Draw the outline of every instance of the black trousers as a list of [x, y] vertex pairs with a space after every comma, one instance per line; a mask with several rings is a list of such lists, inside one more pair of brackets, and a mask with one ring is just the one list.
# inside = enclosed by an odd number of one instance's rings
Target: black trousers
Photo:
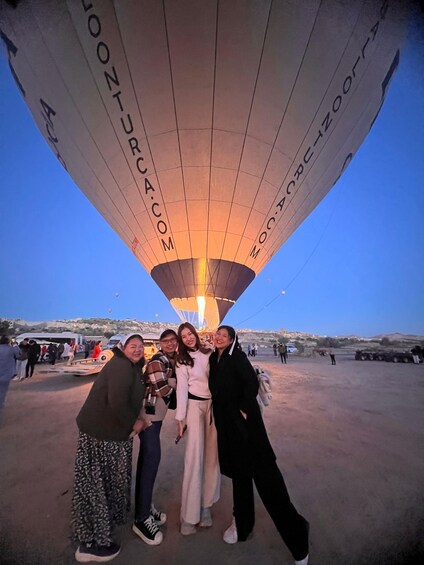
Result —
[[336, 365], [335, 355], [334, 354], [330, 354], [331, 362], [332, 365]]
[[268, 461], [267, 465], [259, 464], [255, 466], [253, 473], [247, 469], [239, 469], [232, 480], [233, 486], [234, 513], [239, 541], [245, 541], [253, 529], [255, 520], [253, 481], [266, 509], [274, 523], [280, 535], [292, 554], [295, 560], [302, 560], [308, 553], [308, 538], [309, 524], [297, 511], [291, 501], [282, 475], [275, 461], [271, 465]]
[[31, 377], [33, 376], [35, 365], [37, 361], [37, 359], [35, 358], [28, 358], [28, 361], [26, 367], [26, 378]]

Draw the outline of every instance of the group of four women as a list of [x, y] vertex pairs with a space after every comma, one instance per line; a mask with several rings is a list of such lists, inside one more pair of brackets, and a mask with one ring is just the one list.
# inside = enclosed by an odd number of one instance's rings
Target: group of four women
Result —
[[[192, 324], [184, 323], [178, 329], [178, 353], [170, 355], [173, 330], [166, 330], [161, 337], [161, 353], [169, 364], [169, 377], [176, 370], [176, 417], [179, 437], [185, 435], [186, 446], [183, 477], [180, 532], [184, 535], [196, 533], [196, 527], [212, 527], [211, 507], [220, 497], [220, 473], [231, 478], [233, 487], [233, 521], [222, 536], [226, 543], [244, 542], [251, 536], [254, 525], [254, 504], [253, 481], [268, 512], [297, 564], [306, 565], [308, 561], [308, 523], [296, 510], [291, 502], [273, 450], [269, 441], [257, 401], [258, 381], [255, 371], [240, 347], [234, 329], [229, 326], [220, 326], [216, 332], [214, 349], [202, 346], [199, 336]], [[75, 481], [72, 516], [74, 536], [79, 545], [75, 555], [78, 562], [109, 561], [119, 554], [120, 548], [112, 539], [113, 525], [124, 523], [130, 507], [132, 437], [140, 433], [140, 452], [137, 471], [136, 492], [136, 519], [132, 529], [149, 544], [150, 537], [142, 534], [146, 521], [154, 535], [151, 545], [162, 542], [162, 533], [157, 534], [159, 525], [165, 523], [166, 515], [156, 510], [150, 499], [160, 457], [159, 431], [155, 417], [157, 401], [153, 401], [149, 382], [146, 389], [140, 376], [144, 361], [143, 338], [139, 333], [125, 338], [115, 350], [115, 355], [98, 376], [77, 418], [79, 437], [75, 469]], [[159, 452], [149, 473], [145, 470], [143, 443], [155, 427]], [[162, 375], [158, 380], [162, 386], [156, 386], [157, 396], [165, 405], [169, 403], [175, 383], [170, 377], [164, 385]], [[144, 484], [150, 483], [146, 509], [141, 515], [137, 508]], [[144, 373], [154, 375], [154, 357], [153, 369]]]

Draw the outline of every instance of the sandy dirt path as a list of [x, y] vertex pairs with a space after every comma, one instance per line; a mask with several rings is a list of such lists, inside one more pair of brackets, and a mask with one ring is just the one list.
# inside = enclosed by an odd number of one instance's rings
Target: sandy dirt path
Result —
[[[273, 401], [264, 414], [267, 428], [294, 503], [311, 524], [311, 565], [401, 565], [424, 562], [424, 366], [354, 361], [352, 356], [339, 356], [333, 368], [326, 357], [307, 359], [290, 356], [288, 365], [282, 366], [278, 358], [258, 356], [254, 362], [271, 372], [273, 377]], [[0, 429], [0, 564], [5, 565], [58, 565], [74, 563], [74, 547], [70, 540], [69, 521], [77, 431], [75, 417], [94, 379], [44, 373], [46, 366], [38, 366], [33, 379], [11, 383], [5, 414]], [[290, 565], [293, 561], [259, 499], [256, 503], [256, 523], [253, 539], [230, 547], [221, 540], [222, 533], [231, 520], [232, 502], [230, 481], [224, 477], [220, 501], [213, 508], [214, 526], [187, 538], [179, 534], [178, 525], [184, 446], [184, 440], [175, 446], [176, 426], [170, 411], [162, 428], [162, 462], [157, 480], [155, 503], [168, 514], [164, 543], [156, 548], [147, 546], [133, 534], [129, 523], [117, 529], [117, 537], [122, 543], [122, 552], [113, 562], [117, 565], [207, 565], [211, 564], [270, 565]], [[134, 461], [138, 451], [138, 439], [134, 444]]]

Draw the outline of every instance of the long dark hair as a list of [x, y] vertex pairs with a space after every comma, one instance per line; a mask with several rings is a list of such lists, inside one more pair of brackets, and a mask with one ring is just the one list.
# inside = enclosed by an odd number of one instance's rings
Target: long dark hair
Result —
[[180, 365], [187, 365], [193, 368], [194, 364], [194, 359], [190, 356], [189, 351], [190, 351], [185, 345], [182, 340], [181, 334], [184, 329], [189, 329], [196, 338], [196, 343], [195, 350], [199, 350], [203, 353], [207, 353], [209, 350], [201, 346], [200, 338], [197, 331], [191, 323], [187, 322], [183, 322], [179, 327], [177, 332], [178, 338], [178, 350], [177, 363]]
[[232, 346], [234, 351], [234, 349], [238, 350], [242, 350], [240, 344], [238, 340], [238, 337], [234, 328], [228, 325], [222, 325], [217, 328], [217, 331], [222, 330], [220, 329], [226, 330], [229, 336], [235, 343], [233, 343], [226, 349], [230, 350]]

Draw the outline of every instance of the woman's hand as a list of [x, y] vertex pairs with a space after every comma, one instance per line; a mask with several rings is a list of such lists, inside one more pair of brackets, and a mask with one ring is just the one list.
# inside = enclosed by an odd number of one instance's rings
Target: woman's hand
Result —
[[182, 437], [182, 436], [184, 432], [184, 428], [186, 424], [185, 420], [181, 421], [178, 421], [178, 435]]
[[247, 414], [241, 410], [240, 411], [240, 412], [242, 416], [246, 421], [247, 419]]
[[150, 419], [146, 419], [138, 418], [135, 422], [133, 426], [133, 429], [129, 437], [132, 438], [134, 437], [142, 431], [146, 429], [152, 425], [152, 421]]

